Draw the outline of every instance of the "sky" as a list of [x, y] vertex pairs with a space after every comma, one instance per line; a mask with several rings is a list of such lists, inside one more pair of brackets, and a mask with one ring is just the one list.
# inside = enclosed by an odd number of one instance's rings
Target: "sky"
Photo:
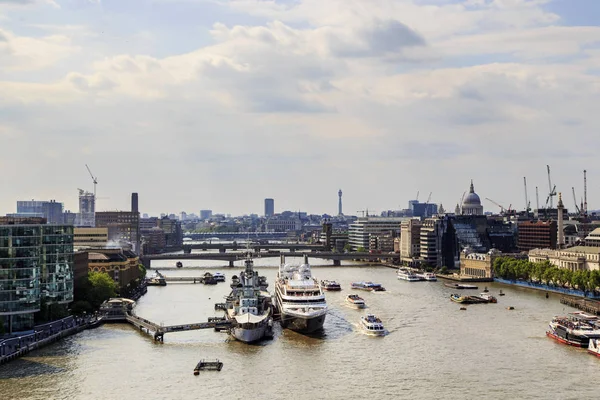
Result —
[[405, 208], [417, 193], [453, 211], [472, 180], [486, 210], [499, 210], [487, 197], [508, 208], [525, 209], [523, 177], [527, 177], [529, 199], [535, 208], [535, 186], [543, 206], [549, 193], [546, 165], [550, 165], [552, 182], [562, 194], [567, 208], [573, 209], [572, 186], [579, 202], [583, 192], [583, 169], [588, 169], [588, 208], [600, 208], [600, 166], [597, 155], [600, 144], [600, 0], [587, 0], [0, 0], [0, 214], [16, 212], [16, 200], [58, 200], [74, 212], [77, 207], [77, 189], [94, 190], [86, 163], [97, 178], [97, 210], [128, 210], [131, 192], [139, 192], [141, 213], [196, 213], [202, 208], [230, 214], [263, 213], [263, 198], [275, 198], [275, 212], [287, 210], [337, 214], [337, 191], [342, 188], [345, 215]]

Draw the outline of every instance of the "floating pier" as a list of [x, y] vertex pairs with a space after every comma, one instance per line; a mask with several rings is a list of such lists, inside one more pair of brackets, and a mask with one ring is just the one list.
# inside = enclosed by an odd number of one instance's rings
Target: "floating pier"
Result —
[[559, 299], [561, 303], [581, 310], [595, 315], [600, 315], [600, 301], [587, 299], [583, 299], [566, 296], [563, 296]]
[[206, 370], [222, 371], [221, 370], [223, 366], [223, 363], [221, 362], [217, 359], [218, 360], [210, 361], [202, 360], [198, 363], [194, 369], [194, 375], [199, 375], [199, 371]]

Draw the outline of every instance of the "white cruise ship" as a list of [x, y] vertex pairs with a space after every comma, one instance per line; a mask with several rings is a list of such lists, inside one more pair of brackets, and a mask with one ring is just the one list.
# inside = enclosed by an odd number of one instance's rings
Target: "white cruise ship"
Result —
[[317, 280], [312, 276], [310, 267], [308, 263], [308, 258], [305, 254], [304, 263], [300, 266], [293, 266], [285, 263], [282, 255], [281, 264], [277, 276], [275, 287], [275, 304], [281, 316], [281, 325], [285, 328], [304, 333], [311, 333], [322, 329], [327, 311], [327, 306], [325, 296], [321, 286]]

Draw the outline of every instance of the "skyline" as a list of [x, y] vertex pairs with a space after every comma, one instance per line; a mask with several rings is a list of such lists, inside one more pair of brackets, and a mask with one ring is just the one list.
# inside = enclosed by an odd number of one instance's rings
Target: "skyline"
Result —
[[422, 201], [433, 191], [431, 201], [451, 212], [472, 180], [486, 212], [499, 209], [484, 198], [521, 210], [525, 208], [523, 176], [527, 177], [529, 199], [534, 209], [536, 185], [543, 205], [548, 191], [546, 163], [552, 167], [552, 179], [570, 212], [573, 208], [571, 186], [583, 197], [583, 169], [588, 171], [588, 209], [599, 208], [600, 182], [592, 150], [600, 144], [595, 108], [600, 92], [600, 49], [599, 2], [592, 0], [567, 1], [525, 0], [419, 0], [339, 1], [181, 0], [139, 1], [133, 5], [113, 0], [0, 0], [0, 143], [7, 146], [0, 161], [2, 193], [0, 208], [5, 214], [16, 210], [16, 200], [58, 200], [72, 211], [77, 211], [77, 189], [94, 190], [85, 163], [98, 178], [98, 210], [129, 209], [131, 191], [140, 193], [140, 212], [151, 214], [209, 209], [231, 215], [261, 213], [264, 198], [274, 198], [276, 213], [286, 209], [337, 215], [337, 190], [343, 189], [344, 214], [351, 215], [368, 208], [374, 212], [405, 207], [419, 190]]

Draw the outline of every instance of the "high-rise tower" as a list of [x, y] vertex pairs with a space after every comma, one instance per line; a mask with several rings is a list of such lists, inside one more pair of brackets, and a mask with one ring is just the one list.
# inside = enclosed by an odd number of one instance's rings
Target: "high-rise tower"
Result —
[[563, 224], [564, 226], [563, 218], [564, 206], [562, 200], [562, 193], [558, 193], [558, 200], [557, 209], [558, 213], [557, 230], [558, 230], [557, 235], [557, 248], [562, 249], [565, 244], [564, 230]]
[[272, 217], [274, 214], [274, 199], [270, 198], [266, 198], [264, 201], [264, 213], [265, 217]]
[[341, 188], [338, 192], [339, 201], [338, 204], [338, 215], [341, 216], [343, 215], [342, 208], [342, 191]]

